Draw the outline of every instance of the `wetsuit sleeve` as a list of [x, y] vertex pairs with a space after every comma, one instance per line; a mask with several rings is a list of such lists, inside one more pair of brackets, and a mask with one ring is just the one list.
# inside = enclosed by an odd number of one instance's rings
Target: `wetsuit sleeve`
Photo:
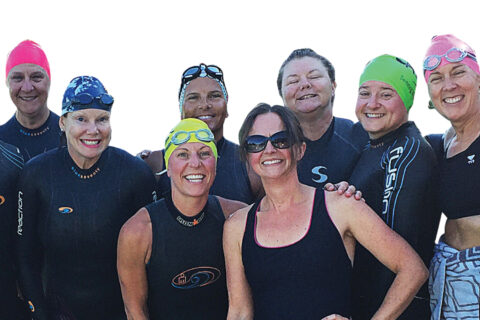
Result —
[[156, 182], [155, 178], [153, 174], [146, 164], [142, 160], [135, 159], [138, 165], [138, 169], [136, 175], [132, 180], [133, 181], [134, 203], [135, 212], [146, 205], [152, 202], [157, 200], [156, 186]]
[[430, 146], [422, 139], [408, 137], [388, 149], [384, 155], [384, 183], [382, 215], [387, 224], [407, 241], [428, 264], [430, 253], [425, 251], [430, 249], [435, 237], [438, 226], [438, 219], [434, 205], [433, 183], [434, 179], [433, 172], [436, 165], [436, 161], [434, 153]]
[[32, 314], [32, 318], [36, 320], [48, 320], [41, 278], [42, 260], [42, 249], [38, 233], [38, 212], [36, 208], [40, 206], [40, 200], [38, 194], [38, 185], [41, 179], [34, 174], [32, 168], [25, 168], [20, 176], [18, 190], [18, 208], [17, 243], [17, 260], [19, 271], [19, 281], [21, 290], [25, 300], [28, 301]]

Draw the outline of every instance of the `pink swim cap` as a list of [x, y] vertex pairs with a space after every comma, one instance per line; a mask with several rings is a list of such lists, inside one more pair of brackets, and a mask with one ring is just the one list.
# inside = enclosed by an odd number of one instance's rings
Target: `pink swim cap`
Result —
[[28, 63], [35, 64], [43, 68], [47, 72], [49, 79], [51, 79], [50, 70], [49, 64], [46, 56], [44, 52], [38, 44], [30, 40], [25, 40], [18, 44], [10, 53], [7, 60], [6, 67], [6, 76], [7, 78], [11, 69], [16, 66], [22, 64]]
[[[433, 55], [443, 56], [446, 52], [452, 48], [457, 48], [465, 51], [475, 56], [475, 51], [467, 44], [453, 35], [448, 34], [446, 35], [434, 36], [425, 56], [425, 60], [426, 58]], [[471, 69], [478, 74], [480, 74], [478, 63], [469, 56], [467, 55], [464, 59], [458, 62], [467, 65]], [[453, 62], [448, 61], [445, 57], [442, 57], [440, 63], [437, 67], [442, 66]], [[424, 67], [424, 73], [425, 79], [428, 83], [429, 75], [435, 70], [427, 70], [426, 71]]]

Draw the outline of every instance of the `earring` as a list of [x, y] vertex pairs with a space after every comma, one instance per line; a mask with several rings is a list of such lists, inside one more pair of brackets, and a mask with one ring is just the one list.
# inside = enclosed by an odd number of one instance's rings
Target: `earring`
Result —
[[430, 100], [428, 104], [428, 108], [431, 109], [435, 109], [435, 107], [432, 101]]

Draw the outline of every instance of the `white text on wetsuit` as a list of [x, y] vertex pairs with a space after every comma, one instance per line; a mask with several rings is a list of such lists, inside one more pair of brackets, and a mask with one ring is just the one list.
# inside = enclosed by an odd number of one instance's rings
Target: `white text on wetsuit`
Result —
[[387, 170], [387, 175], [385, 181], [385, 188], [383, 198], [383, 209], [382, 214], [386, 214], [389, 209], [389, 204], [391, 195], [395, 185], [397, 169], [394, 165], [394, 160], [400, 157], [403, 152], [403, 147], [398, 147], [390, 151], [390, 155]]
[[23, 193], [20, 191], [19, 190], [18, 197], [18, 224], [17, 233], [18, 235], [22, 235], [23, 227], [23, 202], [22, 197]]

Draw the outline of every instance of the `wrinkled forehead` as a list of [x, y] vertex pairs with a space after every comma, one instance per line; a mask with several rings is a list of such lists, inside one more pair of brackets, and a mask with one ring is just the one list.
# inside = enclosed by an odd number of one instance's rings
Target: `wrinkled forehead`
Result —
[[306, 57], [296, 58], [288, 62], [285, 66], [283, 73], [283, 77], [284, 79], [290, 76], [295, 75], [307, 73], [314, 71], [318, 71], [323, 73], [327, 73], [327, 70], [322, 61], [316, 58], [307, 56]]

